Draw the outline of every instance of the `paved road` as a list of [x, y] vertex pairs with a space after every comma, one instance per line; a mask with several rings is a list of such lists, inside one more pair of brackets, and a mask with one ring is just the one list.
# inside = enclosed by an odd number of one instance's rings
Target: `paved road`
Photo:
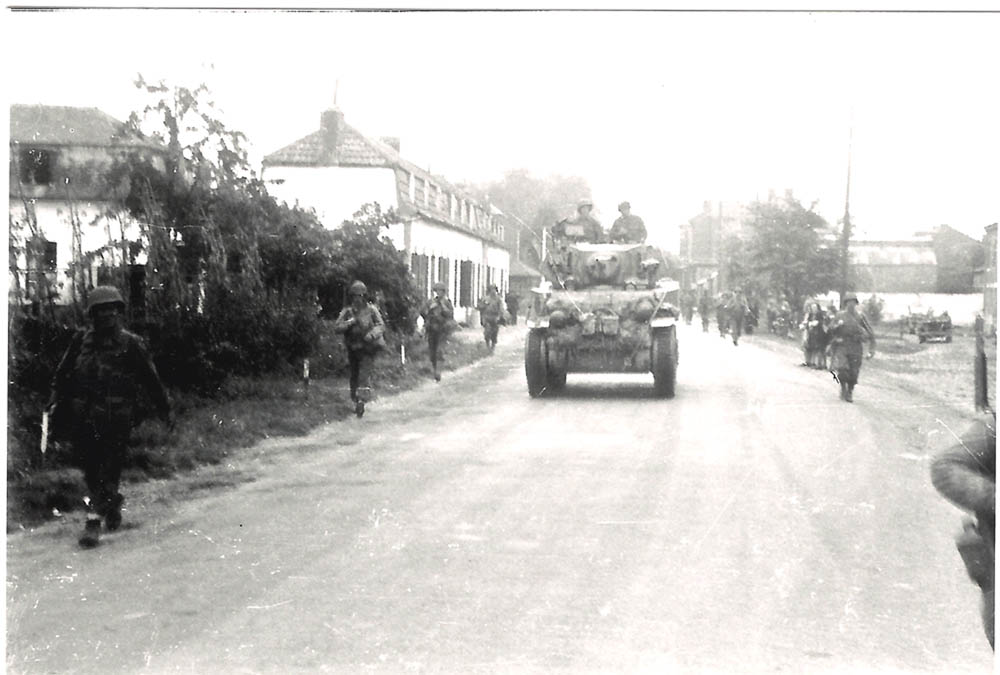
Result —
[[8, 540], [8, 667], [14, 672], [626, 672], [990, 672], [992, 655], [977, 622], [976, 597], [952, 544], [959, 513], [938, 498], [929, 483], [927, 457], [961, 421], [953, 412], [898, 389], [862, 381], [853, 405], [841, 403], [827, 375], [795, 367], [794, 354], [746, 341], [738, 347], [682, 326], [678, 396], [669, 402], [652, 398], [651, 378], [571, 377], [564, 397], [530, 401], [525, 392], [519, 342], [508, 333], [495, 356], [442, 381], [379, 403], [362, 419], [327, 426], [305, 439], [271, 441], [255, 481], [174, 504], [133, 504], [128, 516], [135, 525], [92, 552], [77, 551], [66, 524], [15, 535]]

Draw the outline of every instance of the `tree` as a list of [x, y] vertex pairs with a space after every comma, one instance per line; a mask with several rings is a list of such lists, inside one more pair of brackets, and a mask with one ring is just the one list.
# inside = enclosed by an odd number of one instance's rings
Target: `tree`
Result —
[[406, 333], [412, 332], [416, 318], [416, 309], [420, 300], [404, 256], [382, 230], [399, 221], [393, 209], [384, 213], [376, 202], [362, 205], [351, 220], [346, 221], [333, 233], [334, 257], [338, 264], [338, 272], [330, 277], [325, 293], [324, 311], [338, 310], [342, 304], [343, 291], [353, 280], [360, 280], [368, 286], [370, 293], [380, 299], [390, 329]]
[[748, 209], [749, 215], [745, 222], [744, 246], [730, 248], [726, 262], [734, 271], [741, 270], [745, 278], [762, 290], [784, 295], [793, 308], [800, 308], [807, 297], [827, 292], [837, 286], [841, 251], [832, 241], [828, 246], [821, 234], [830, 228], [821, 216], [791, 197], [780, 200], [752, 203]]
[[540, 260], [540, 243], [543, 230], [553, 225], [556, 221], [573, 213], [579, 200], [590, 197], [591, 191], [587, 181], [581, 177], [571, 176], [551, 175], [545, 178], [535, 177], [526, 169], [507, 170], [500, 180], [465, 187], [481, 200], [490, 202], [506, 214], [521, 219], [538, 238], [536, 242], [528, 237], [521, 237], [522, 246], [529, 250], [520, 252], [528, 259]]

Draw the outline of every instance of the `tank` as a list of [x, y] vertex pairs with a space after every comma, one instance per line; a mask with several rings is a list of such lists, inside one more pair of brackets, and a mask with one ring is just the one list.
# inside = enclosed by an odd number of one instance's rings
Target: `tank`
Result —
[[544, 280], [533, 292], [527, 315], [528, 332], [525, 347], [525, 369], [529, 396], [536, 397], [561, 391], [570, 373], [653, 373], [655, 393], [666, 398], [674, 397], [678, 356], [677, 328], [679, 283], [662, 277], [662, 262], [658, 250], [644, 244], [608, 244], [570, 243], [556, 248], [543, 265]]

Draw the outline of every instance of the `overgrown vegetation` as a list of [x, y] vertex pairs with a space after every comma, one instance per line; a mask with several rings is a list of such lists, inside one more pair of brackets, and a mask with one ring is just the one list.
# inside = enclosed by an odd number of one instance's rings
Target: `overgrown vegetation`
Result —
[[[121, 225], [116, 233], [108, 226], [108, 243], [94, 251], [76, 251], [67, 275], [73, 298], [68, 307], [56, 304], [58, 281], [39, 275], [32, 300], [25, 303], [22, 284], [16, 283], [9, 327], [8, 487], [15, 495], [46, 494], [38, 485], [41, 469], [60, 486], [70, 459], [57, 449], [42, 462], [38, 449], [41, 415], [54, 369], [76, 330], [83, 326], [87, 287], [84, 271], [97, 267], [97, 282], [118, 286], [125, 298], [128, 328], [145, 336], [160, 373], [182, 408], [197, 417], [205, 401], [227, 399], [234, 383], [266, 378], [269, 399], [274, 406], [273, 381], [298, 372], [305, 357], [314, 361], [313, 376], [342, 375], [347, 363], [339, 338], [332, 335], [327, 319], [341, 309], [346, 288], [356, 277], [364, 281], [385, 312], [395, 344], [413, 333], [416, 292], [404, 259], [385, 235], [396, 214], [375, 204], [364, 204], [354, 218], [335, 231], [326, 230], [313, 213], [281, 204], [271, 197], [248, 163], [245, 135], [228, 128], [219, 118], [204, 84], [194, 89], [149, 83], [140, 76], [135, 84], [149, 96], [150, 104], [131, 116], [122, 133], [147, 142], [115, 155], [102, 177], [104, 196], [112, 205], [104, 217]], [[9, 244], [11, 272], [20, 281], [19, 260], [37, 258], [43, 236], [26, 199], [23, 219], [11, 218]], [[186, 467], [187, 452], [159, 461], [137, 459], [139, 468], [154, 474]], [[194, 448], [191, 463], [212, 459]], [[326, 418], [307, 416], [307, 428]], [[242, 443], [237, 433], [224, 443]], [[76, 211], [69, 203], [69, 219]]]
[[806, 298], [825, 293], [837, 286], [840, 267], [840, 249], [823, 239], [823, 233], [830, 228], [820, 215], [791, 197], [780, 200], [751, 203], [741, 237], [731, 237], [723, 242], [723, 257], [727, 277], [732, 285], [740, 285], [753, 297], [767, 297], [787, 300], [792, 308], [801, 308]]

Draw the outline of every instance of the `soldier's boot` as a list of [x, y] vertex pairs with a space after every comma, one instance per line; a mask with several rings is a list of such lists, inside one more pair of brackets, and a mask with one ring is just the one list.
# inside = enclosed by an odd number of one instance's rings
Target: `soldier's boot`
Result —
[[85, 530], [78, 542], [82, 548], [93, 548], [99, 545], [100, 540], [101, 520], [99, 516], [94, 513], [89, 513], [85, 525]]
[[437, 365], [434, 365], [433, 370], [433, 377], [435, 381], [440, 382], [441, 378], [441, 375], [438, 369]]
[[105, 526], [110, 533], [116, 531], [120, 528], [122, 521], [121, 509], [124, 501], [123, 495], [117, 494], [112, 501], [111, 506], [105, 518]]
[[364, 388], [359, 388], [356, 398], [355, 407], [355, 413], [358, 418], [362, 417], [364, 414], [366, 401], [371, 398], [371, 389], [366, 387]]
[[847, 385], [845, 399], [848, 402], [853, 402], [853, 393], [854, 385], [852, 384]]
[[841, 400], [847, 401], [848, 386], [846, 382], [840, 382], [840, 396]]

